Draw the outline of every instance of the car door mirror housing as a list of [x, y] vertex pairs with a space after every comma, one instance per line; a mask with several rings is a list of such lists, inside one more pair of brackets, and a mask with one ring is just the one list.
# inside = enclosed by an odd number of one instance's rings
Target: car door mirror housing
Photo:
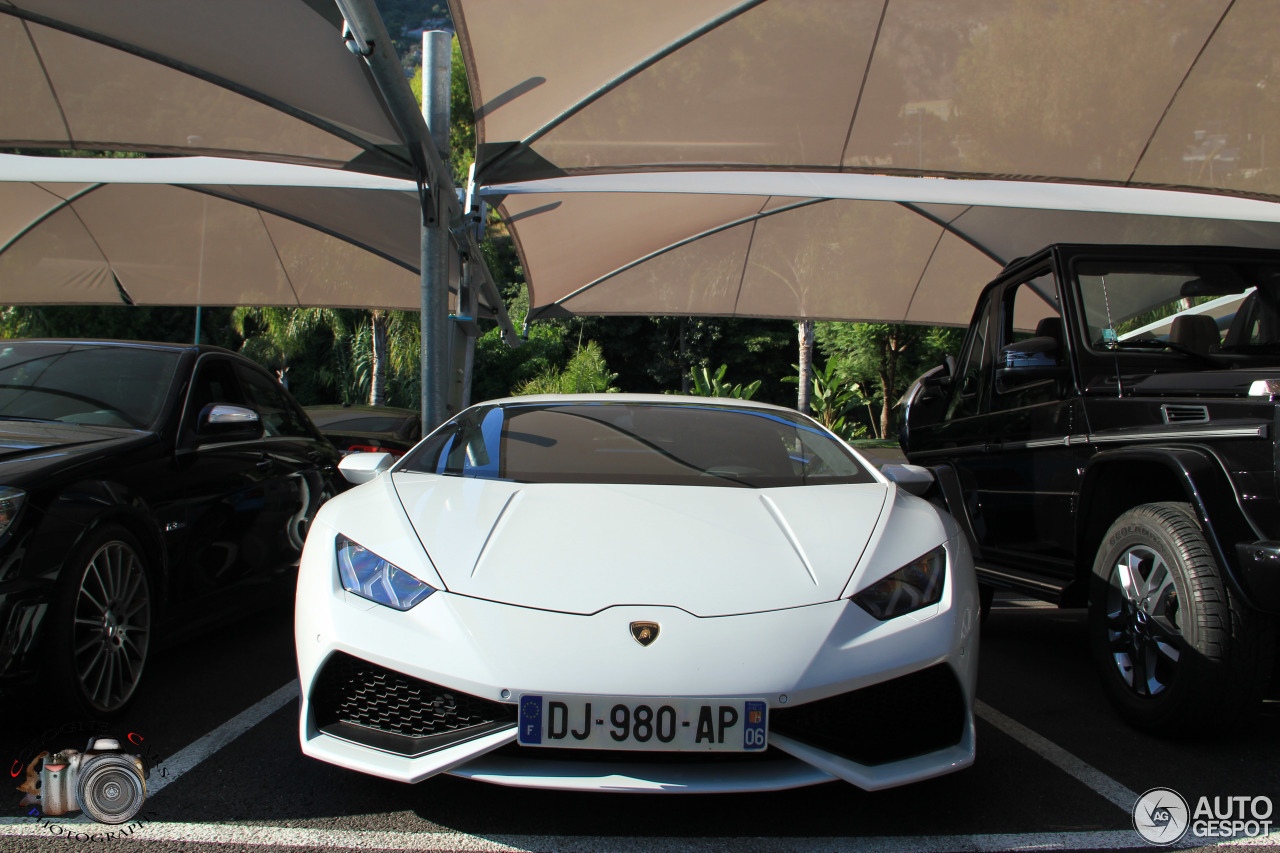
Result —
[[263, 437], [263, 426], [257, 412], [252, 409], [242, 406], [218, 403], [212, 403], [205, 406], [200, 413], [197, 430], [197, 439], [200, 444], [216, 442], [247, 441]]
[[918, 465], [893, 463], [884, 465], [879, 469], [885, 477], [913, 495], [920, 496], [927, 492], [935, 481], [934, 474], [927, 468]]
[[359, 452], [350, 454], [342, 458], [339, 464], [339, 470], [343, 477], [351, 483], [357, 485], [371, 481], [394, 464], [395, 458], [392, 454], [383, 452], [375, 453]]

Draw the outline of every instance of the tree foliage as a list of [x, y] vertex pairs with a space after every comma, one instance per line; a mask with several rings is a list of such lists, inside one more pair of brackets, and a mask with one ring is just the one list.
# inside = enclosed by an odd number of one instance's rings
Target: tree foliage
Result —
[[548, 368], [537, 376], [521, 385], [514, 393], [518, 395], [600, 393], [618, 391], [612, 384], [618, 374], [609, 372], [600, 344], [593, 341], [582, 345], [562, 369]]
[[729, 384], [724, 378], [728, 369], [727, 365], [722, 364], [713, 375], [706, 366], [695, 369], [692, 373], [693, 387], [690, 392], [695, 396], [714, 397], [723, 397], [741, 399], [751, 399], [759, 388], [762, 380], [758, 379], [747, 384]]
[[881, 437], [893, 436], [896, 418], [893, 408], [899, 396], [916, 376], [943, 360], [946, 353], [956, 353], [963, 336], [961, 329], [890, 324], [824, 322], [817, 325], [817, 345], [828, 358], [827, 367], [847, 382], [856, 383], [868, 392], [864, 396], [877, 402], [880, 410], [875, 432]]

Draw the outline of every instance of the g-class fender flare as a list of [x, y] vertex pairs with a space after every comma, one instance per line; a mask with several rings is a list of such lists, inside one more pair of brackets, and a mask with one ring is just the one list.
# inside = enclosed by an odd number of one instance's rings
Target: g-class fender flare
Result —
[[[1078, 499], [1076, 542], [1078, 580], [1086, 586], [1095, 553], [1103, 535], [1121, 512], [1139, 504], [1166, 501], [1184, 501], [1191, 505], [1200, 521], [1206, 538], [1233, 591], [1249, 606], [1257, 606], [1245, 580], [1237, 555], [1236, 544], [1261, 540], [1263, 536], [1245, 512], [1238, 493], [1220, 458], [1208, 447], [1197, 445], [1131, 447], [1099, 452], [1089, 459], [1083, 471]], [[1128, 476], [1151, 470], [1154, 465], [1169, 476], [1132, 482]]]

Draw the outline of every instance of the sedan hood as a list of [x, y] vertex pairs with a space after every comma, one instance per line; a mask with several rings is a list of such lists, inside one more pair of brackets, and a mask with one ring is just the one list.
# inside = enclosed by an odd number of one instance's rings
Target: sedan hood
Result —
[[502, 603], [587, 615], [615, 605], [670, 605], [702, 617], [767, 611], [835, 600], [845, 587], [883, 513], [890, 488], [880, 483], [768, 489], [639, 485], [533, 484], [396, 472], [392, 478], [405, 511], [449, 591]]
[[0, 480], [6, 480], [31, 470], [43, 470], [71, 460], [81, 455], [86, 446], [100, 448], [108, 444], [134, 443], [146, 435], [137, 432], [55, 422], [0, 420]]

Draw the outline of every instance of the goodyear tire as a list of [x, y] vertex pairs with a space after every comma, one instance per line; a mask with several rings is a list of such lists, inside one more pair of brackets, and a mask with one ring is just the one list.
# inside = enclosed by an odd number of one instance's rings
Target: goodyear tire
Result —
[[1133, 726], [1168, 736], [1182, 737], [1209, 734], [1249, 713], [1260, 701], [1270, 675], [1275, 643], [1274, 620], [1247, 608], [1229, 587], [1189, 504], [1156, 503], [1137, 506], [1121, 515], [1106, 533], [1094, 562], [1090, 593], [1090, 636], [1092, 649], [1107, 693], [1120, 714]]

